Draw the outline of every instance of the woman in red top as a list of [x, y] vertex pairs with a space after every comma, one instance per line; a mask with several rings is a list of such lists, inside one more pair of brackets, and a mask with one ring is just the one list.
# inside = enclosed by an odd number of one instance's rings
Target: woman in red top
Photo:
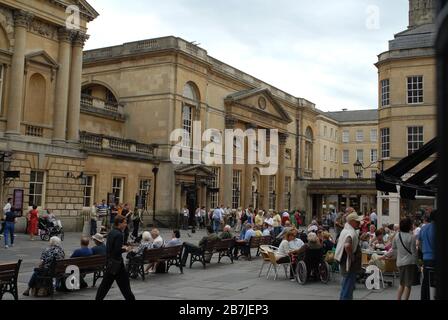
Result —
[[30, 240], [34, 240], [34, 236], [38, 234], [38, 217], [39, 219], [38, 213], [37, 206], [34, 205], [32, 210], [29, 211], [28, 216], [28, 233], [30, 236]]

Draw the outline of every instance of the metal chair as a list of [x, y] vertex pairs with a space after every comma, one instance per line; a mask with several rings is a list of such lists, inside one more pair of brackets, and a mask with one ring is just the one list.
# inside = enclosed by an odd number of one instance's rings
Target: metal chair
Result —
[[290, 270], [292, 261], [290, 256], [287, 256], [288, 260], [288, 262], [282, 263], [278, 263], [277, 259], [275, 255], [274, 251], [268, 251], [267, 254], [269, 258], [270, 264], [270, 266], [267, 275], [267, 279], [269, 279], [269, 276], [272, 269], [274, 269], [275, 275], [274, 280], [276, 280], [278, 276], [278, 270], [279, 266], [283, 266], [285, 274], [286, 279], [289, 279], [287, 272], [288, 267]]

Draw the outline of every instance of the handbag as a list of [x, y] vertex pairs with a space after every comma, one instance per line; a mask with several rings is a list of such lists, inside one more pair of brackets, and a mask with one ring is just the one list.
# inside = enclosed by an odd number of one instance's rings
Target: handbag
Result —
[[[421, 285], [421, 275], [420, 268], [417, 266], [419, 265], [414, 265], [414, 279], [413, 286], [417, 286]], [[405, 250], [411, 255], [412, 255], [412, 253], [404, 244], [401, 235], [401, 231], [399, 234], [399, 238], [402, 245]]]
[[111, 276], [116, 276], [120, 271], [122, 266], [122, 262], [123, 261], [110, 258], [107, 262], [106, 273], [113, 275]]

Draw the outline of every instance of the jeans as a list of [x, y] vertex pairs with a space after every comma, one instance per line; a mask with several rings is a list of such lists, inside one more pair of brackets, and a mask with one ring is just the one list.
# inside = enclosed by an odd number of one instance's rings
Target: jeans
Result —
[[103, 279], [100, 286], [97, 291], [96, 300], [103, 300], [109, 291], [114, 281], [116, 281], [120, 290], [122, 294], [126, 300], [135, 300], [135, 297], [131, 290], [129, 276], [123, 263], [120, 270], [115, 276], [106, 271]]
[[353, 300], [353, 293], [355, 285], [356, 279], [356, 273], [350, 272], [352, 273], [343, 274], [342, 284], [341, 285], [340, 300]]
[[95, 235], [97, 231], [97, 221], [95, 220], [91, 220], [91, 224], [90, 233], [91, 236]]
[[5, 246], [10, 246], [14, 244], [14, 223], [12, 222], [5, 222], [4, 234], [5, 242]]
[[[424, 266], [423, 271], [423, 277], [421, 289], [421, 300], [431, 300], [430, 291], [431, 286], [430, 281], [430, 274], [431, 272], [431, 277], [435, 277], [435, 273], [428, 270], [427, 267], [434, 267], [435, 265], [435, 261], [433, 260], [424, 260], [423, 262]], [[431, 279], [431, 282], [434, 283], [434, 279]]]
[[213, 229], [215, 233], [219, 233], [220, 224], [220, 220], [213, 220]]

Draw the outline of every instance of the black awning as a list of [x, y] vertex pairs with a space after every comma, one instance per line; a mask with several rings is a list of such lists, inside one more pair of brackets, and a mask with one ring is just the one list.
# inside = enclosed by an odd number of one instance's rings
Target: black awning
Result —
[[426, 144], [419, 150], [398, 162], [397, 164], [385, 171], [376, 175], [376, 186], [377, 190], [388, 193], [397, 193], [397, 186], [400, 185], [400, 196], [404, 199], [415, 199], [417, 194], [424, 196], [435, 196], [437, 192], [437, 178], [433, 179], [436, 174], [437, 176], [438, 165], [438, 161], [435, 160], [424, 168], [405, 181], [403, 181], [402, 177], [437, 152], [437, 138], [435, 138]]

